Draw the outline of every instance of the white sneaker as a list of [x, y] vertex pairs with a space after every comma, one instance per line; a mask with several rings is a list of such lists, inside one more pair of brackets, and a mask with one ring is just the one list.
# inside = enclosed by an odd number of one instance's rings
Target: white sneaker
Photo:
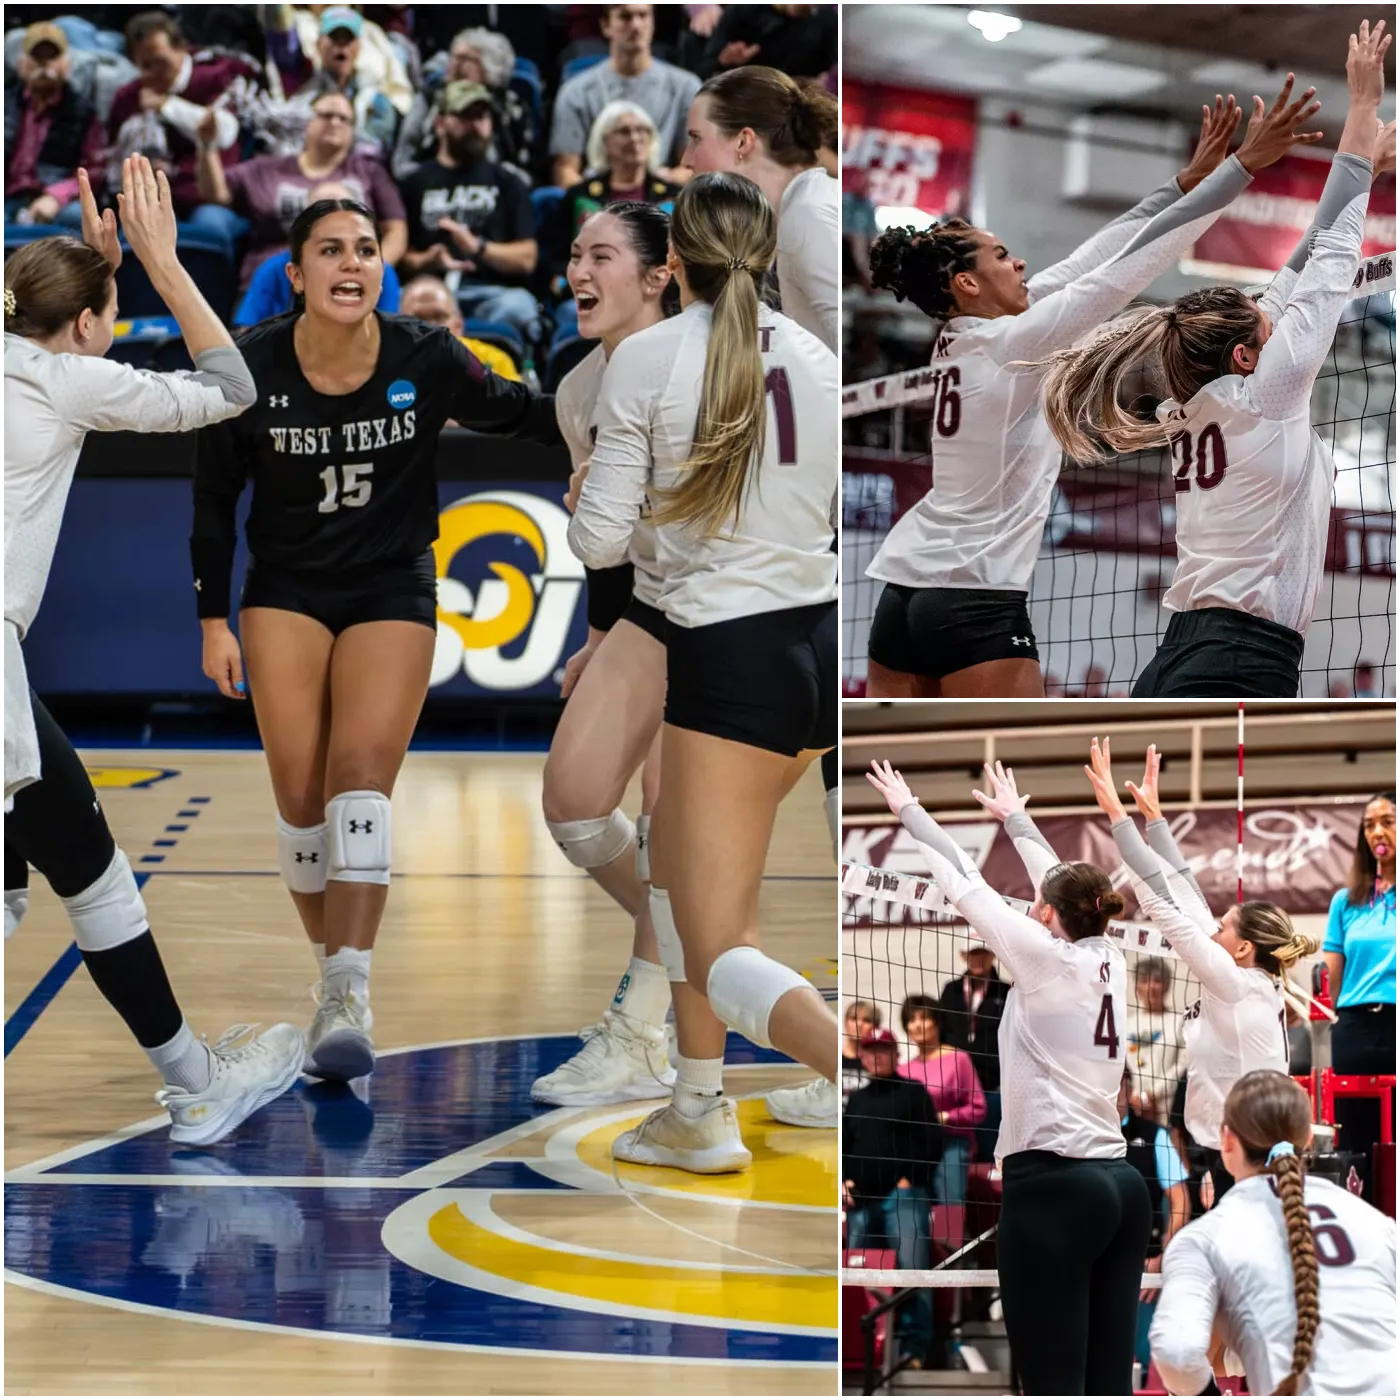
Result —
[[166, 1084], [154, 1097], [170, 1114], [172, 1121], [171, 1140], [183, 1144], [206, 1146], [221, 1140], [261, 1107], [290, 1089], [301, 1070], [303, 1050], [302, 1033], [294, 1026], [282, 1022], [255, 1036], [256, 1027], [241, 1023], [229, 1029], [210, 1049], [211, 1081], [204, 1091], [197, 1093]]
[[585, 1042], [581, 1050], [552, 1072], [535, 1080], [530, 1090], [533, 1100], [556, 1106], [587, 1106], [668, 1097], [677, 1075], [669, 1060], [667, 1038], [664, 1028], [651, 1026], [617, 1012], [608, 1011], [601, 1022], [580, 1032]]
[[727, 1098], [718, 1098], [699, 1119], [686, 1118], [672, 1104], [655, 1110], [637, 1127], [620, 1135], [613, 1143], [612, 1154], [615, 1159], [642, 1165], [675, 1167], [697, 1174], [713, 1174], [745, 1170], [752, 1164], [752, 1154], [744, 1145], [738, 1127], [735, 1102]]
[[321, 1078], [349, 1081], [372, 1073], [375, 1067], [375, 1053], [369, 1032], [372, 1025], [372, 1010], [349, 990], [341, 994], [327, 992], [323, 981], [312, 990], [319, 1006], [307, 1035], [304, 1072]]
[[819, 1078], [800, 1085], [775, 1089], [765, 1097], [765, 1104], [770, 1115], [780, 1122], [794, 1126], [808, 1128], [836, 1128], [838, 1119], [839, 1099], [836, 1085], [824, 1078]]

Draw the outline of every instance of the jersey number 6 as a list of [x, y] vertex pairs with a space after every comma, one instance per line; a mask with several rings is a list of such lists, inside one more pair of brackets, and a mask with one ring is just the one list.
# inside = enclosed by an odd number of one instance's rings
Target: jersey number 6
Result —
[[[1202, 490], [1212, 489], [1222, 482], [1227, 469], [1226, 447], [1220, 427], [1215, 423], [1209, 423], [1198, 435], [1194, 450], [1195, 484]], [[1173, 455], [1177, 460], [1174, 471], [1175, 490], [1179, 493], [1189, 491], [1193, 455], [1192, 434], [1183, 431], [1173, 436], [1171, 443]]]
[[336, 466], [329, 466], [320, 473], [320, 478], [325, 487], [325, 495], [318, 505], [318, 512], [324, 514], [335, 513], [341, 506], [352, 507], [363, 507], [371, 497], [373, 463], [343, 464], [338, 481]]

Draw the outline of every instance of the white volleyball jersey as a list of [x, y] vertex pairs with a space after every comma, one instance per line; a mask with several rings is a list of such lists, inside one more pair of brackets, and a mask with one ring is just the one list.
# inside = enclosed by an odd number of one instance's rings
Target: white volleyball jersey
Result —
[[1233, 156], [1187, 196], [1174, 184], [1156, 192], [1065, 261], [1027, 283], [1032, 305], [1020, 315], [992, 318], [956, 317], [947, 322], [935, 345], [930, 374], [933, 396], [931, 488], [894, 526], [867, 570], [869, 577], [910, 587], [953, 587], [1028, 591], [1062, 456], [1041, 409], [1042, 370], [1027, 365], [1071, 345], [1120, 310], [1179, 258], [1249, 182], [1250, 176]]
[[783, 313], [820, 339], [833, 353], [839, 353], [841, 329], [840, 304], [840, 265], [841, 251], [839, 182], [819, 166], [796, 176], [785, 189], [778, 212], [776, 269]]
[[[560, 381], [555, 398], [556, 416], [575, 468], [590, 459], [597, 431], [597, 401], [608, 359], [601, 344]], [[634, 566], [633, 596], [651, 607], [659, 606], [661, 583], [656, 557], [654, 531], [647, 514], [642, 512], [635, 523], [627, 557]]]
[[[830, 507], [839, 477], [838, 360], [820, 341], [785, 316], [761, 306], [759, 337], [767, 388], [767, 424], [762, 455], [750, 473], [736, 522], [706, 539], [694, 527], [672, 524], [655, 527], [658, 569], [663, 582], [658, 605], [678, 625], [693, 627], [760, 613], [834, 601], [838, 558], [832, 550]], [[568, 536], [577, 556], [591, 567], [608, 567], [625, 559], [637, 518], [650, 508], [649, 492], [678, 486], [693, 443], [711, 323], [711, 306], [698, 300], [677, 316], [628, 338], [612, 354], [600, 389], [592, 464]]]
[[1330, 451], [1311, 425], [1310, 406], [1314, 380], [1333, 343], [1341, 310], [1355, 294], [1353, 285], [1361, 250], [1366, 198], [1352, 199], [1332, 227], [1319, 230], [1302, 273], [1281, 272], [1262, 303], [1275, 322], [1251, 376], [1227, 375], [1205, 386], [1184, 406], [1169, 400], [1159, 406], [1158, 417], [1171, 428], [1177, 511], [1177, 567], [1162, 606], [1174, 612], [1210, 607], [1233, 608], [1305, 633], [1313, 617], [1321, 585], [1336, 468]]
[[[1209, 1213], [1185, 1226], [1169, 1243], [1162, 1266], [1163, 1283], [1150, 1334], [1152, 1357], [1173, 1394], [1198, 1394], [1211, 1377], [1207, 1358], [1213, 1325], [1219, 1321], [1229, 1349], [1244, 1361], [1250, 1395], [1270, 1395], [1291, 1369], [1297, 1313], [1284, 1215], [1270, 1176], [1259, 1175], [1239, 1181]], [[1396, 1222], [1322, 1177], [1306, 1177], [1304, 1189], [1318, 1260], [1320, 1322], [1311, 1363], [1300, 1382], [1297, 1393], [1322, 1396], [1393, 1396], [1396, 1385]]]

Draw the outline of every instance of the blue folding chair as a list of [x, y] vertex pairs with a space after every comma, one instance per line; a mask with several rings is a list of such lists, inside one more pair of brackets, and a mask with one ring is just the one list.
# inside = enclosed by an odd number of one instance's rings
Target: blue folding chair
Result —
[[526, 348], [523, 338], [514, 327], [506, 323], [479, 319], [465, 319], [463, 333], [466, 337], [479, 340], [498, 347], [510, 355], [518, 370], [523, 369], [526, 358]]
[[587, 340], [578, 335], [576, 329], [572, 331], [565, 329], [557, 333], [551, 345], [546, 361], [543, 385], [546, 392], [554, 392], [566, 374], [584, 360], [599, 343], [595, 340]]
[[527, 58], [517, 57], [507, 86], [521, 96], [532, 115], [534, 129], [539, 130], [543, 122], [543, 84], [537, 65]]

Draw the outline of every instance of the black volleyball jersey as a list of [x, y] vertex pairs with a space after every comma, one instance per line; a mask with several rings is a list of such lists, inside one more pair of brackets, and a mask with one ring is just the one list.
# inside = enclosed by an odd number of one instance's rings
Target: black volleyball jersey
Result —
[[418, 557], [438, 537], [437, 438], [448, 418], [479, 431], [517, 435], [551, 445], [562, 444], [551, 398], [493, 374], [446, 329], [414, 319], [379, 315], [381, 346], [376, 370], [361, 388], [344, 395], [322, 395], [306, 381], [294, 351], [295, 312], [259, 324], [238, 342], [257, 386], [257, 402], [238, 418], [198, 434], [191, 553], [200, 618], [228, 616], [238, 497], [250, 478], [254, 491], [246, 528], [250, 553], [256, 560], [287, 569], [330, 577]]

